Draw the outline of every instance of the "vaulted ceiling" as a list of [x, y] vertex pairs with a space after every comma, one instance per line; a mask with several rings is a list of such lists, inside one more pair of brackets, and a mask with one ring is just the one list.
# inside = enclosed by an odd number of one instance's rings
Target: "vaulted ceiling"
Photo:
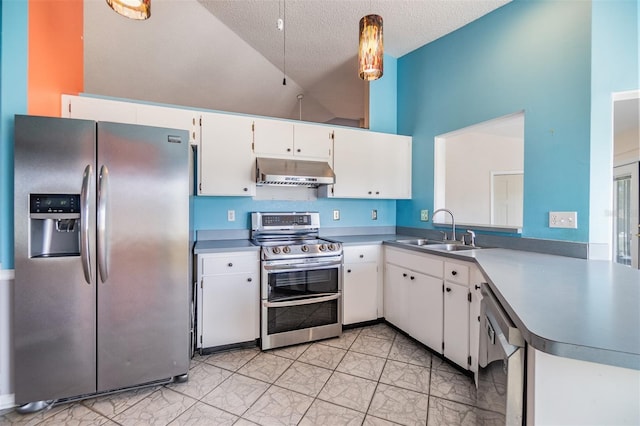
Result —
[[[103, 0], [85, 0], [85, 93], [259, 115], [355, 125], [365, 116], [365, 84], [357, 75], [358, 24], [362, 16], [375, 12], [384, 18], [385, 53], [397, 58], [463, 26], [511, 0], [182, 0], [152, 0], [152, 17], [145, 21], [134, 21], [119, 16], [109, 9]], [[284, 31], [279, 31], [275, 25], [278, 18], [284, 19]]]

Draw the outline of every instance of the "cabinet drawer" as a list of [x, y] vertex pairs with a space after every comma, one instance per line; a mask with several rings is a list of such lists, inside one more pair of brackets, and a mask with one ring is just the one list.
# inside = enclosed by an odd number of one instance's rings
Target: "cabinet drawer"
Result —
[[223, 274], [242, 273], [246, 272], [253, 273], [257, 272], [259, 268], [259, 262], [258, 251], [254, 253], [231, 254], [207, 255], [202, 255], [199, 264], [201, 268], [200, 274], [205, 275], [212, 275]]
[[441, 278], [443, 277], [443, 261], [436, 257], [427, 255], [416, 254], [410, 250], [395, 249], [387, 247], [385, 250], [385, 262], [392, 263], [399, 266], [436, 277]]
[[343, 251], [344, 255], [344, 263], [355, 263], [374, 262], [378, 262], [379, 259], [380, 245], [368, 245], [366, 246], [356, 246], [344, 247]]
[[445, 280], [465, 285], [468, 285], [469, 281], [469, 266], [467, 265], [447, 261], [444, 265]]

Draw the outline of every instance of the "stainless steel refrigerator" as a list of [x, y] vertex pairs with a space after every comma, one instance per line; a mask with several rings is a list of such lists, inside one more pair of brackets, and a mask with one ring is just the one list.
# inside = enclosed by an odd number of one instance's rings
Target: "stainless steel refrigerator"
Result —
[[15, 269], [13, 319], [15, 402], [26, 411], [42, 408], [44, 401], [68, 399], [175, 378], [187, 379], [190, 353], [190, 236], [189, 198], [190, 186], [189, 140], [187, 131], [133, 125], [47, 117], [15, 116]]

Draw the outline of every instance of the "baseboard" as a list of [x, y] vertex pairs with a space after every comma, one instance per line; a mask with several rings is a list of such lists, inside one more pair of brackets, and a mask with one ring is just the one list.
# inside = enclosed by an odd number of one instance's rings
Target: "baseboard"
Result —
[[15, 405], [15, 401], [14, 394], [7, 394], [3, 395], [0, 395], [0, 410], [3, 410], [13, 408]]

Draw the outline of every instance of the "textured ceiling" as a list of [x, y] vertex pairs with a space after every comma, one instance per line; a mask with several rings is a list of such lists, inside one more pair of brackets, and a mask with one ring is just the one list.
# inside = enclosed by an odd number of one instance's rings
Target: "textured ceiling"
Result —
[[[297, 119], [302, 108], [302, 119], [315, 122], [348, 121], [341, 124], [356, 124], [365, 115], [365, 83], [357, 77], [358, 23], [363, 14], [378, 13], [384, 18], [385, 52], [396, 58], [453, 31], [507, 3], [509, 0], [187, 0], [152, 0], [152, 17], [145, 21], [134, 21], [119, 16], [109, 9], [103, 0], [85, 0], [85, 89], [87, 93], [227, 111]], [[285, 31], [278, 31], [275, 24], [279, 16], [285, 20]], [[286, 67], [287, 86], [281, 85]], [[298, 102], [297, 94], [303, 94], [302, 105]]]

